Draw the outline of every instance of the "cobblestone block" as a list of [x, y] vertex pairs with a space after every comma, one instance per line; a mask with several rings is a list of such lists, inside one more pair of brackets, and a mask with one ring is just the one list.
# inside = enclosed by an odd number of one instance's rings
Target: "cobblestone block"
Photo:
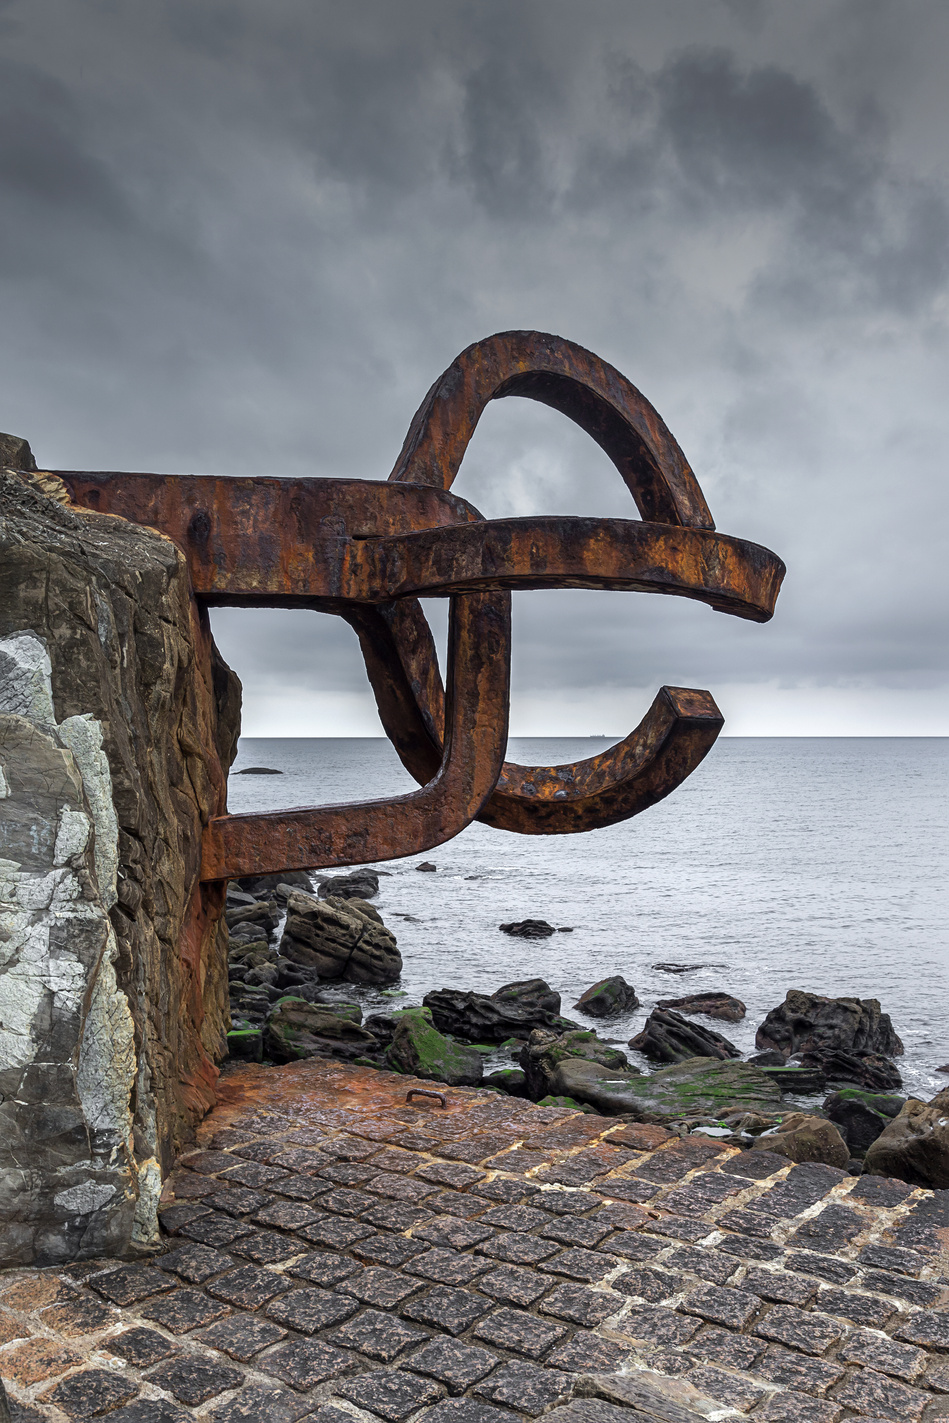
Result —
[[534, 1316], [519, 1310], [503, 1307], [475, 1325], [473, 1331], [474, 1336], [486, 1342], [514, 1353], [522, 1354], [532, 1359], [540, 1358], [567, 1335], [567, 1330], [561, 1326], [543, 1321]]
[[773, 1344], [768, 1349], [755, 1371], [768, 1381], [802, 1392], [822, 1395], [843, 1377], [845, 1370], [834, 1363], [807, 1357]]
[[769, 1396], [769, 1389], [747, 1378], [707, 1365], [700, 1365], [688, 1372], [686, 1376], [688, 1382], [701, 1391], [721, 1403], [745, 1412]]
[[465, 1219], [481, 1215], [485, 1210], [485, 1201], [474, 1195], [453, 1191], [444, 1191], [429, 1197], [426, 1203], [426, 1209], [436, 1214], [443, 1214]]
[[435, 1378], [444, 1383], [452, 1394], [463, 1393], [473, 1384], [486, 1377], [499, 1363], [498, 1356], [487, 1350], [450, 1339], [441, 1338], [433, 1340], [423, 1348], [403, 1362], [403, 1367]]
[[508, 1410], [474, 1400], [466, 1399], [448, 1399], [436, 1405], [425, 1415], [425, 1423], [515, 1423], [517, 1415]]
[[551, 1280], [532, 1271], [515, 1266], [502, 1266], [485, 1275], [478, 1281], [478, 1288], [481, 1292], [502, 1303], [530, 1308], [551, 1286]]
[[658, 1183], [642, 1180], [628, 1176], [603, 1179], [597, 1182], [597, 1191], [605, 1197], [626, 1203], [637, 1204], [649, 1201], [659, 1193], [660, 1187]]
[[612, 1263], [607, 1256], [593, 1251], [577, 1248], [564, 1251], [543, 1262], [541, 1268], [546, 1272], [553, 1272], [566, 1275], [572, 1278], [590, 1282], [598, 1281], [613, 1268]]
[[699, 1247], [685, 1246], [675, 1251], [665, 1262], [673, 1269], [692, 1273], [715, 1284], [724, 1284], [738, 1267], [738, 1261], [732, 1257], [719, 1255], [715, 1249], [704, 1249]]
[[475, 1386], [474, 1393], [494, 1403], [501, 1404], [532, 1415], [541, 1414], [569, 1392], [574, 1382], [570, 1374], [553, 1369], [541, 1368], [529, 1362], [512, 1360], [505, 1363], [492, 1375]]
[[271, 1166], [261, 1162], [246, 1161], [234, 1166], [219, 1178], [224, 1183], [236, 1183], [254, 1189], [259, 1189], [273, 1185], [287, 1179], [290, 1173], [278, 1167]]
[[303, 1147], [294, 1147], [279, 1150], [269, 1157], [269, 1163], [297, 1173], [318, 1172], [330, 1164], [331, 1158], [315, 1149]]
[[140, 1310], [141, 1314], [166, 1328], [170, 1333], [177, 1334], [184, 1333], [207, 1324], [231, 1312], [226, 1306], [196, 1289], [190, 1288], [180, 1288], [167, 1295], [161, 1296], [146, 1303]]
[[413, 1328], [394, 1316], [368, 1309], [332, 1333], [333, 1342], [388, 1364], [410, 1346], [426, 1342], [430, 1337], [426, 1332]]
[[286, 1180], [271, 1188], [276, 1193], [295, 1200], [311, 1201], [323, 1195], [329, 1188], [328, 1183], [318, 1177], [295, 1173]]
[[637, 1205], [619, 1201], [611, 1201], [602, 1207], [590, 1220], [598, 1227], [606, 1227], [610, 1229], [633, 1230], [638, 1228], [650, 1219], [648, 1213]]
[[175, 1289], [176, 1281], [159, 1271], [144, 1265], [132, 1265], [97, 1276], [89, 1282], [92, 1289], [119, 1306], [127, 1306], [160, 1293]]
[[606, 1291], [590, 1289], [582, 1285], [566, 1284], [560, 1286], [544, 1299], [540, 1306], [541, 1313], [591, 1328], [600, 1324], [622, 1306], [624, 1300]]
[[761, 1300], [755, 1295], [740, 1289], [708, 1285], [686, 1296], [678, 1307], [683, 1312], [696, 1315], [709, 1322], [740, 1330], [752, 1319], [761, 1307]]
[[381, 1229], [400, 1231], [419, 1226], [423, 1222], [430, 1220], [433, 1212], [423, 1207], [402, 1203], [376, 1201], [370, 1208], [362, 1212], [361, 1220]]
[[[251, 1386], [243, 1389], [236, 1397], [212, 1410], [210, 1414], [211, 1423], [294, 1423], [305, 1415], [308, 1423], [319, 1415], [311, 1412], [312, 1400], [299, 1398], [285, 1390]], [[328, 1408], [317, 1412], [336, 1415], [320, 1423], [350, 1423], [350, 1417], [339, 1410]]]
[[[609, 1220], [603, 1220], [603, 1212], [592, 1218], [578, 1217], [566, 1217], [552, 1221], [542, 1216], [540, 1222], [544, 1227], [540, 1232], [542, 1238], [553, 1240], [564, 1245], [574, 1247], [595, 1247], [614, 1227]], [[638, 1224], [638, 1221], [628, 1221], [630, 1225]], [[542, 1215], [535, 1211], [533, 1215]]]
[[[757, 1408], [752, 1416], [756, 1423], [837, 1423], [843, 1412], [842, 1408], [834, 1403], [788, 1392], [776, 1394], [773, 1398]], [[870, 1419], [863, 1422], [870, 1423]]]
[[115, 1310], [88, 1295], [83, 1295], [64, 1300], [41, 1311], [38, 1317], [42, 1326], [66, 1337], [75, 1337], [101, 1330], [110, 1324], [117, 1322], [118, 1317]]
[[858, 1258], [861, 1264], [910, 1276], [919, 1276], [927, 1263], [926, 1258], [917, 1252], [906, 1248], [873, 1244], [869, 1244], [860, 1251]]
[[754, 1202], [752, 1209], [762, 1211], [781, 1219], [792, 1219], [816, 1204], [837, 1184], [844, 1179], [845, 1173], [835, 1168], [815, 1163], [805, 1163], [793, 1166], [784, 1180], [775, 1184]]
[[812, 1281], [789, 1273], [750, 1267], [741, 1283], [741, 1288], [755, 1294], [764, 1300], [795, 1305], [799, 1307], [805, 1306], [817, 1294], [817, 1285]]
[[896, 1311], [896, 1305], [891, 1301], [870, 1295], [830, 1288], [822, 1288], [818, 1294], [817, 1305], [823, 1312], [845, 1319], [853, 1323], [882, 1329]]
[[515, 1231], [527, 1232], [549, 1224], [549, 1218], [542, 1212], [528, 1205], [509, 1205], [502, 1204], [489, 1208], [480, 1218], [483, 1225]]
[[607, 1340], [589, 1331], [578, 1331], [571, 1339], [557, 1346], [547, 1360], [547, 1365], [572, 1373], [608, 1373], [618, 1371], [630, 1357], [630, 1348], [613, 1340]]
[[644, 1261], [653, 1258], [668, 1246], [668, 1241], [658, 1240], [652, 1237], [631, 1232], [621, 1232], [611, 1237], [601, 1248], [602, 1253], [612, 1256], [635, 1261]]
[[385, 1209], [375, 1197], [365, 1191], [338, 1186], [320, 1197], [320, 1207], [340, 1215], [355, 1217], [370, 1209]]
[[258, 1230], [236, 1242], [231, 1248], [231, 1253], [247, 1258], [259, 1264], [276, 1264], [302, 1253], [303, 1247], [300, 1242], [289, 1236], [272, 1231]]
[[[741, 1258], [772, 1262], [782, 1259], [784, 1252], [781, 1247], [767, 1239], [748, 1238], [742, 1235], [730, 1235], [721, 1240], [716, 1247], [719, 1252]], [[725, 1224], [722, 1220], [718, 1224]]]
[[689, 1351], [697, 1359], [706, 1363], [719, 1364], [730, 1369], [752, 1371], [765, 1353], [766, 1346], [761, 1342], [750, 1337], [732, 1334], [716, 1327], [706, 1327], [690, 1341]]
[[788, 1269], [823, 1279], [835, 1284], [846, 1284], [858, 1273], [855, 1267], [843, 1261], [826, 1256], [804, 1252], [796, 1252], [788, 1255], [785, 1262]]
[[882, 1334], [865, 1330], [860, 1330], [853, 1333], [844, 1343], [837, 1356], [841, 1361], [857, 1363], [910, 1382], [920, 1377], [927, 1363], [927, 1357], [924, 1351], [914, 1346], [900, 1343]]
[[274, 1324], [253, 1314], [237, 1314], [222, 1320], [196, 1336], [201, 1342], [245, 1363], [263, 1349], [286, 1337], [286, 1331]]
[[158, 1213], [163, 1229], [172, 1234], [177, 1234], [181, 1227], [186, 1223], [208, 1213], [209, 1208], [205, 1205], [194, 1202], [177, 1202], [170, 1205], [161, 1206]]
[[287, 1268], [287, 1274], [326, 1287], [335, 1285], [358, 1271], [360, 1267], [356, 1262], [338, 1253], [317, 1251], [306, 1255]]
[[532, 1236], [507, 1231], [477, 1245], [477, 1253], [509, 1263], [525, 1265], [534, 1265], [549, 1258], [557, 1253], [557, 1245]]
[[233, 1267], [233, 1262], [230, 1256], [213, 1248], [196, 1244], [186, 1244], [157, 1258], [155, 1262], [159, 1269], [174, 1273], [193, 1284], [198, 1284]]
[[[109, 1423], [190, 1423], [194, 1415], [169, 1400], [139, 1399], [107, 1415]], [[29, 1416], [24, 1415], [24, 1423], [33, 1423], [34, 1418], [40, 1418], [32, 1409]]]
[[898, 1206], [916, 1189], [906, 1182], [893, 1178], [888, 1178], [872, 1175], [864, 1175], [859, 1177], [849, 1194], [852, 1199], [874, 1207], [886, 1209]]
[[439, 1285], [410, 1301], [402, 1310], [403, 1316], [442, 1330], [453, 1336], [461, 1334], [493, 1307], [492, 1301], [471, 1291]]
[[380, 1171], [410, 1174], [418, 1167], [424, 1163], [424, 1159], [415, 1153], [406, 1151], [398, 1147], [390, 1146], [378, 1152], [372, 1159], [372, 1164], [374, 1168]]
[[471, 1191], [472, 1196], [504, 1203], [516, 1204], [526, 1199], [531, 1199], [540, 1194], [540, 1187], [521, 1178], [497, 1177], [473, 1187]]
[[202, 1150], [187, 1155], [179, 1159], [178, 1165], [192, 1171], [213, 1176], [238, 1164], [235, 1160], [234, 1156], [222, 1151], [210, 1150]]
[[135, 1327], [102, 1342], [102, 1348], [124, 1359], [135, 1367], [146, 1368], [178, 1351], [178, 1346], [156, 1331], [141, 1327]]
[[258, 1360], [257, 1367], [283, 1380], [297, 1390], [308, 1390], [323, 1382], [340, 1376], [354, 1367], [356, 1360], [347, 1351], [326, 1343], [309, 1340], [297, 1340], [281, 1344]]
[[817, 1215], [803, 1222], [790, 1238], [789, 1244], [814, 1251], [832, 1254], [842, 1249], [860, 1234], [867, 1229], [867, 1222], [855, 1212], [840, 1205], [829, 1205]]
[[932, 1395], [871, 1370], [864, 1369], [851, 1374], [835, 1395], [836, 1401], [865, 1414], [874, 1414], [897, 1423], [917, 1423]]
[[396, 1173], [380, 1172], [371, 1176], [366, 1183], [366, 1190], [386, 1198], [413, 1203], [417, 1203], [434, 1194], [435, 1188], [433, 1184], [406, 1177]]
[[481, 1224], [449, 1217], [438, 1217], [428, 1221], [413, 1232], [415, 1238], [424, 1240], [437, 1247], [463, 1250], [487, 1241], [495, 1234], [491, 1227]]
[[466, 1285], [491, 1268], [488, 1261], [479, 1257], [445, 1249], [433, 1248], [409, 1262], [406, 1268], [410, 1274], [445, 1285]]
[[934, 1348], [942, 1350], [949, 1350], [949, 1312], [927, 1312], [914, 1313], [907, 1321], [894, 1331], [897, 1339], [920, 1345], [926, 1348]]
[[764, 1241], [770, 1240], [778, 1222], [776, 1217], [765, 1211], [757, 1211], [749, 1209], [738, 1209], [727, 1212], [719, 1217], [717, 1224], [720, 1228], [758, 1238]]
[[345, 1280], [339, 1287], [340, 1293], [350, 1295], [362, 1303], [388, 1309], [395, 1308], [422, 1286], [419, 1281], [405, 1278], [402, 1274], [380, 1266], [367, 1268]]
[[531, 1203], [536, 1207], [558, 1216], [582, 1214], [591, 1210], [595, 1207], [603, 1204], [604, 1200], [603, 1196], [585, 1191], [546, 1190], [540, 1192], [533, 1197]]
[[79, 1354], [59, 1341], [45, 1338], [37, 1338], [3, 1353], [3, 1378], [26, 1387], [63, 1373], [82, 1362]]
[[358, 1308], [357, 1302], [346, 1296], [317, 1287], [299, 1289], [270, 1303], [265, 1310], [268, 1317], [283, 1325], [304, 1334], [313, 1334], [333, 1324], [337, 1324], [353, 1315]]
[[225, 1247], [253, 1233], [252, 1227], [241, 1220], [233, 1218], [223, 1213], [210, 1212], [194, 1220], [187, 1222], [180, 1227], [179, 1234], [200, 1243], [215, 1247]]
[[171, 1393], [180, 1401], [191, 1407], [195, 1407], [240, 1384], [244, 1376], [239, 1370], [221, 1363], [180, 1355], [157, 1366], [149, 1376], [149, 1381]]
[[689, 1343], [700, 1327], [699, 1320], [681, 1315], [670, 1309], [658, 1307], [636, 1309], [616, 1323], [615, 1331], [638, 1341], [681, 1347]]
[[876, 1271], [869, 1271], [863, 1281], [865, 1288], [903, 1299], [922, 1308], [947, 1302], [949, 1292], [944, 1285], [937, 1285], [903, 1276]]
[[344, 1248], [375, 1234], [373, 1226], [354, 1220], [328, 1217], [302, 1229], [299, 1233], [306, 1240], [333, 1248]]
[[38, 1310], [60, 1300], [76, 1298], [74, 1291], [61, 1280], [51, 1275], [33, 1275], [8, 1286], [3, 1296], [3, 1302], [9, 1308], [25, 1312]]
[[680, 1275], [648, 1267], [642, 1269], [625, 1272], [612, 1281], [611, 1288], [624, 1295], [636, 1297], [651, 1303], [657, 1303], [677, 1293], [682, 1286], [683, 1281]]
[[429, 1249], [426, 1242], [384, 1232], [380, 1232], [356, 1242], [352, 1247], [353, 1253], [370, 1262], [396, 1268], [421, 1255]]
[[745, 1183], [738, 1179], [717, 1173], [708, 1173], [668, 1192], [661, 1200], [661, 1208], [686, 1215], [704, 1215], [714, 1206], [746, 1189]]
[[426, 1162], [416, 1173], [418, 1177], [434, 1184], [460, 1189], [473, 1185], [477, 1182], [484, 1180], [486, 1173], [478, 1168], [460, 1163]]
[[701, 1222], [674, 1215], [663, 1215], [650, 1222], [650, 1231], [676, 1240], [696, 1242], [707, 1237], [713, 1229], [712, 1223], [705, 1221]]
[[252, 1309], [291, 1289], [293, 1282], [272, 1271], [264, 1270], [252, 1265], [239, 1268], [211, 1282], [206, 1288], [213, 1297], [239, 1307]]
[[513, 1174], [525, 1174], [530, 1171], [538, 1169], [550, 1163], [553, 1153], [530, 1151], [521, 1148], [508, 1151], [502, 1155], [486, 1161], [486, 1166], [490, 1169]]
[[812, 1312], [805, 1312], [791, 1306], [777, 1305], [755, 1324], [755, 1332], [761, 1337], [781, 1343], [808, 1354], [820, 1355], [841, 1337], [845, 1330], [838, 1321]]
[[46, 1391], [39, 1397], [41, 1402], [54, 1404], [71, 1418], [86, 1418], [106, 1412], [132, 1400], [139, 1393], [139, 1385], [133, 1381], [102, 1368], [91, 1368], [72, 1376]]
[[358, 1406], [385, 1419], [387, 1423], [397, 1423], [425, 1405], [434, 1403], [445, 1396], [445, 1388], [434, 1379], [396, 1370], [378, 1370], [336, 1384], [335, 1392]]
[[303, 1203], [282, 1200], [271, 1203], [260, 1210], [251, 1218], [256, 1224], [288, 1231], [296, 1231], [316, 1221], [324, 1218], [321, 1211], [314, 1209]]
[[334, 1162], [322, 1169], [319, 1174], [323, 1180], [327, 1190], [331, 1189], [329, 1183], [334, 1186], [353, 1187], [360, 1187], [375, 1174], [374, 1166], [343, 1162]]
[[752, 1152], [741, 1152], [719, 1163], [717, 1168], [720, 1173], [742, 1177], [747, 1181], [761, 1181], [788, 1167], [788, 1158], [768, 1151], [756, 1150]]
[[32, 1332], [30, 1327], [15, 1319], [13, 1315], [0, 1311], [0, 1346], [9, 1343], [16, 1339], [28, 1338]]

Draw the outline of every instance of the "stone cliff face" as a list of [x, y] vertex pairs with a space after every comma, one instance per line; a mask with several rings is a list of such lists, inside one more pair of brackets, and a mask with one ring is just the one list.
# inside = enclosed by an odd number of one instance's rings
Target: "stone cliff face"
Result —
[[[225, 773], [236, 749], [240, 685], [215, 652], [207, 623], [191, 598], [185, 559], [166, 537], [115, 518], [69, 507], [61, 484], [46, 474], [0, 472], [0, 1265], [53, 1262], [146, 1247], [155, 1236], [160, 1178], [211, 1104], [228, 1020], [223, 888], [198, 883], [202, 826], [225, 807]], [[0, 437], [0, 460], [33, 470], [27, 445]]]

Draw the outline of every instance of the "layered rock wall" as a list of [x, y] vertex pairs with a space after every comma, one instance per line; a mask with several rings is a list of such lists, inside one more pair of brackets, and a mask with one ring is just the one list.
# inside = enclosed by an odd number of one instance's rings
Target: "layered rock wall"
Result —
[[[202, 826], [225, 806], [225, 779], [238, 732], [239, 682], [217, 657], [206, 621], [191, 598], [185, 559], [169, 539], [116, 518], [69, 507], [61, 484], [50, 476], [0, 473], [0, 1264], [45, 1263], [147, 1247], [156, 1235], [156, 1207], [161, 1178], [213, 1100], [228, 1020], [223, 888], [198, 882]], [[29, 447], [0, 443], [0, 454], [28, 466]]]

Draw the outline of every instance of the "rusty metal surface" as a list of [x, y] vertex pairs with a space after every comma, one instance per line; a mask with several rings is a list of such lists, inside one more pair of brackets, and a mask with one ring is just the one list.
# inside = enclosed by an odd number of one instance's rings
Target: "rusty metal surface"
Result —
[[[201, 605], [310, 607], [344, 617], [358, 636], [384, 728], [421, 790], [385, 801], [214, 818], [204, 833], [202, 879], [215, 881], [247, 874], [383, 860], [425, 850], [455, 835], [474, 818], [518, 833], [565, 833], [607, 825], [634, 815], [670, 793], [706, 755], [724, 723], [709, 692], [664, 686], [637, 729], [607, 752], [573, 765], [529, 768], [505, 762], [510, 674], [510, 591], [519, 588], [575, 587], [658, 593], [696, 599], [719, 611], [762, 623], [771, 617], [785, 568], [776, 555], [756, 544], [718, 533], [686, 458], [655, 410], [620, 373], [577, 345], [539, 333], [511, 331], [477, 343], [457, 358], [426, 395], [388, 481], [246, 479], [59, 471], [75, 504], [149, 525], [173, 539], [188, 560], [194, 594]], [[640, 517], [627, 520], [550, 517], [489, 520], [449, 490], [486, 402], [514, 394], [541, 401], [573, 419], [606, 451], [629, 489]], [[450, 598], [448, 662], [444, 687], [431, 635], [418, 598]]]

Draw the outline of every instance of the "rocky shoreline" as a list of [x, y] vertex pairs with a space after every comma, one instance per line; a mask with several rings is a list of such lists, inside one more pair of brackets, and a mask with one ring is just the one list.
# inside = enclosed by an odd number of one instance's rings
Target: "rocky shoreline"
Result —
[[[896, 1061], [904, 1046], [876, 999], [831, 998], [792, 988], [757, 1028], [755, 1053], [746, 1058], [725, 1035], [696, 1018], [735, 1024], [745, 1017], [745, 1004], [723, 990], [660, 1000], [629, 1043], [607, 1036], [610, 1021], [640, 1005], [635, 989], [617, 974], [592, 985], [570, 1009], [579, 1019], [562, 1015], [561, 995], [541, 977], [508, 984], [493, 991], [435, 989], [418, 1004], [400, 1004], [402, 962], [395, 936], [370, 901], [379, 891], [379, 872], [363, 868], [346, 875], [310, 876], [302, 872], [237, 881], [228, 888], [229, 982], [233, 1026], [227, 1037], [230, 1059], [280, 1064], [322, 1056], [452, 1086], [476, 1087], [553, 1106], [665, 1126], [683, 1137], [694, 1134], [748, 1150], [767, 1150], [797, 1162], [818, 1162], [848, 1171], [898, 1177], [914, 1186], [949, 1188], [949, 1088], [927, 1103], [904, 1095]], [[499, 926], [508, 935], [538, 939], [558, 932], [543, 920], [529, 919]], [[347, 985], [393, 999], [391, 1011], [366, 1013], [358, 1001], [346, 1001]], [[629, 1060], [626, 1045], [657, 1068], [646, 1073]]]

